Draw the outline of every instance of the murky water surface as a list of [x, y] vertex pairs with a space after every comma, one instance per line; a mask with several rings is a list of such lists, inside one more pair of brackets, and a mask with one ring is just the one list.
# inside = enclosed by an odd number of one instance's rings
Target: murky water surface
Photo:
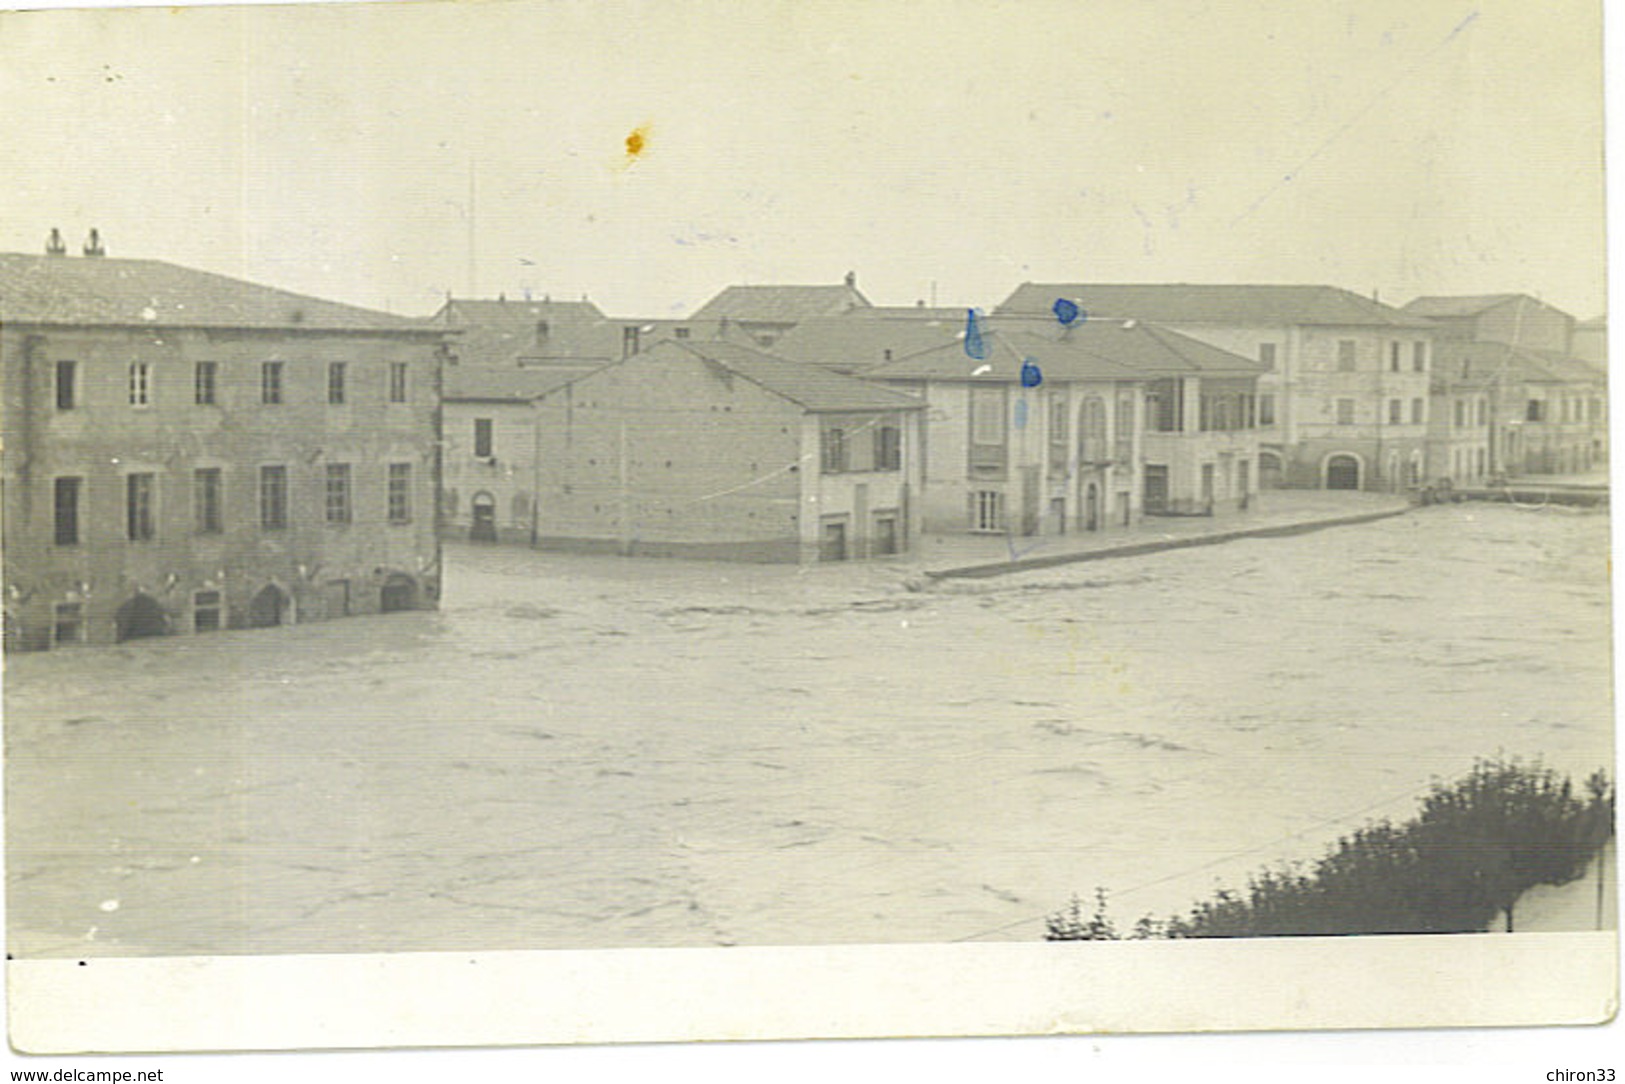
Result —
[[1456, 505], [1367, 525], [923, 588], [908, 565], [789, 568], [561, 556], [452, 546], [444, 611], [12, 657], [5, 682], [10, 950], [20, 955], [235, 953], [1029, 939], [1070, 895], [1108, 886], [1120, 921], [1173, 911], [1269, 862], [1315, 856], [1341, 832], [1375, 816], [1408, 817], [1425, 787], [1499, 751], [1581, 774], [1612, 761], [1606, 516]]

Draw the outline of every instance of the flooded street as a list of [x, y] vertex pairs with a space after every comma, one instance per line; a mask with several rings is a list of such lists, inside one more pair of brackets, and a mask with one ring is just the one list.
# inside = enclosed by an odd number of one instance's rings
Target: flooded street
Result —
[[1376, 816], [1408, 817], [1431, 779], [1458, 776], [1479, 756], [1522, 756], [1580, 776], [1612, 762], [1606, 515], [1458, 504], [1355, 527], [927, 586], [909, 564], [779, 567], [564, 556], [501, 548], [448, 547], [444, 610], [10, 657], [6, 682], [9, 945], [15, 955], [243, 953], [1037, 939], [1045, 913], [1105, 885], [1120, 925], [1177, 910], [1268, 862], [1315, 857], [1340, 834]]

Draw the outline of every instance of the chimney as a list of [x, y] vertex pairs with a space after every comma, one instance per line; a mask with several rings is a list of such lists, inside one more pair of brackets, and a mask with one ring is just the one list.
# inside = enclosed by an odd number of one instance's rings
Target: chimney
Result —
[[50, 256], [64, 256], [66, 252], [65, 244], [62, 239], [58, 228], [52, 227], [45, 248], [46, 254]]
[[845, 276], [844, 280], [845, 284], [848, 288], [855, 288], [857, 279], [855, 271], [848, 271]]
[[91, 228], [88, 238], [83, 247], [83, 254], [87, 257], [105, 257], [106, 251], [99, 236], [99, 231], [95, 228]]

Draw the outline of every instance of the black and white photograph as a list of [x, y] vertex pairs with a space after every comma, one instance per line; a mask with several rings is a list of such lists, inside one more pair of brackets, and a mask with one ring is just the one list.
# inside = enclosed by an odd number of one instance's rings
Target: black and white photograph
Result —
[[[1568, 1], [699, 0], [429, 2], [17, 9], [0, 13], [5, 921], [11, 1061], [54, 1069], [68, 1055], [594, 1043], [1605, 1025], [1618, 1007], [1603, 4]], [[1578, 1067], [1542, 1047], [1527, 1077]]]

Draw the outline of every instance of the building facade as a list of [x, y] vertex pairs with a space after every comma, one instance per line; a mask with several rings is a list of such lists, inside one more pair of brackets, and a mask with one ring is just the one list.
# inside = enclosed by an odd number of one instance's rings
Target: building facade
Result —
[[911, 550], [918, 536], [922, 404], [912, 397], [815, 366], [786, 361], [731, 342], [670, 341], [566, 383], [536, 398], [537, 544], [545, 547], [639, 555], [811, 562], [879, 557]]
[[1425, 469], [1431, 355], [1435, 331], [1431, 322], [1338, 288], [1326, 286], [1028, 283], [1018, 288], [996, 312], [1041, 319], [1061, 302], [1092, 319], [1145, 320], [1256, 362], [1263, 368], [1258, 379], [1256, 409], [1260, 475], [1265, 486], [1396, 491], [1421, 484]]
[[1257, 488], [1256, 364], [1193, 340], [1135, 322], [1080, 322], [1064, 327], [1007, 318], [984, 324], [970, 350], [963, 339], [867, 370], [867, 377], [911, 390], [928, 401], [924, 517], [927, 531], [1024, 535], [1086, 532], [1133, 525], [1145, 514], [1207, 514], [1246, 506]]
[[439, 374], [445, 336], [418, 323], [154, 261], [0, 254], [0, 347], [4, 368], [5, 623], [8, 645], [35, 648], [296, 622], [437, 605], [440, 573], [434, 502], [438, 486]]

